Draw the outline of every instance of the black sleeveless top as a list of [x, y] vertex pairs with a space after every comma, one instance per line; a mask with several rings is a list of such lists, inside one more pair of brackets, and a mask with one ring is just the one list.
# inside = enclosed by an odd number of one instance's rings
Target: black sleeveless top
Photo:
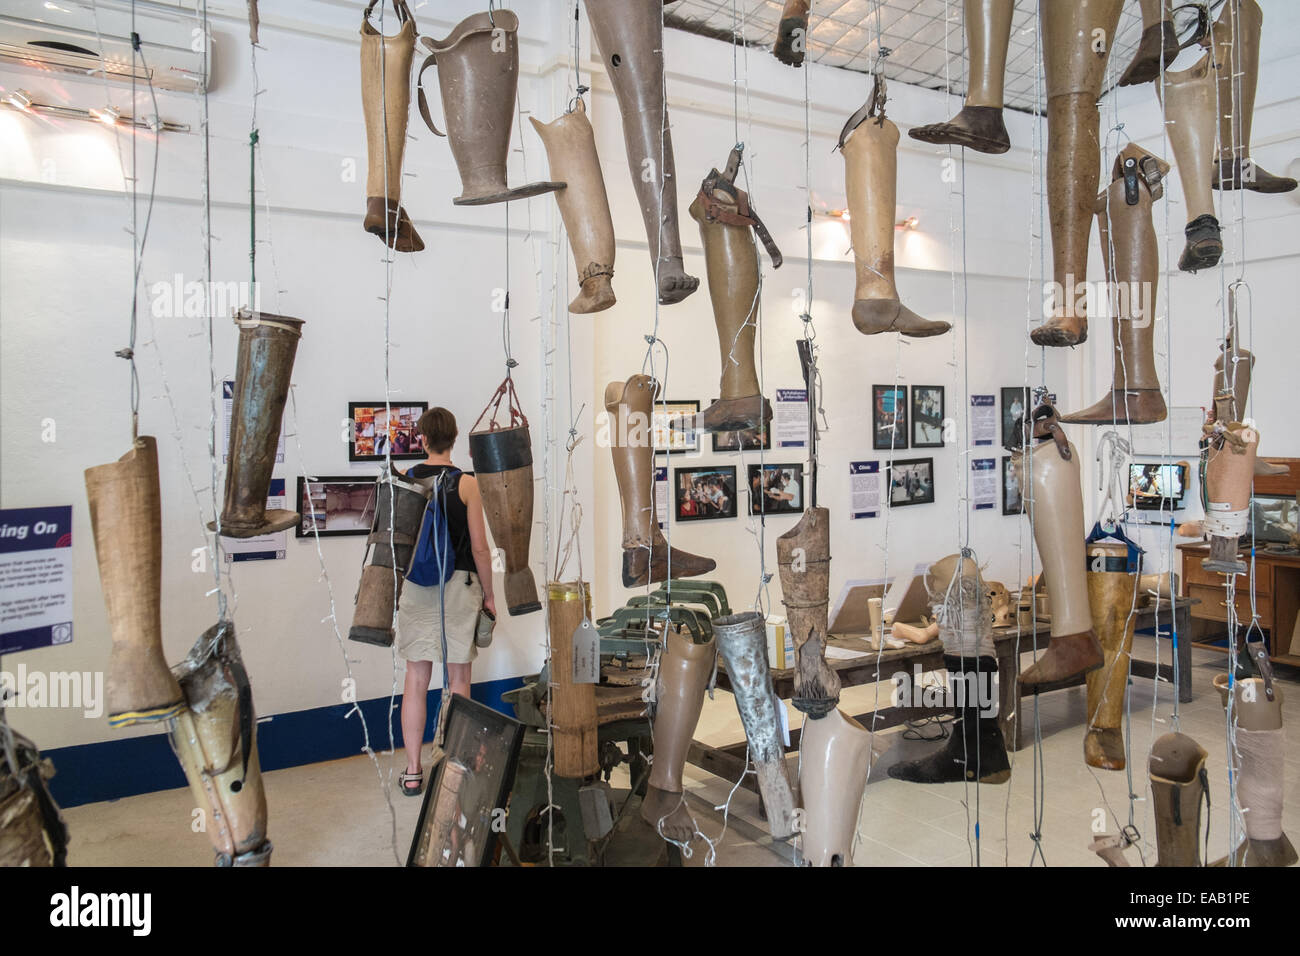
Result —
[[[466, 506], [459, 494], [459, 485], [464, 472], [450, 481], [446, 487], [446, 497], [445, 502], [448, 527], [455, 555], [454, 569], [473, 572], [477, 570], [472, 551]], [[410, 478], [424, 479], [438, 475], [449, 470], [449, 466], [420, 463], [411, 468], [408, 473]]]

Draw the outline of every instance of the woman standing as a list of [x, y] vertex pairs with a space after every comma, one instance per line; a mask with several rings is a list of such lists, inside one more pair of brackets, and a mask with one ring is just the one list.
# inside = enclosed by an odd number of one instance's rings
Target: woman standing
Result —
[[404, 582], [398, 615], [397, 652], [407, 662], [401, 716], [407, 766], [399, 781], [403, 794], [417, 797], [423, 790], [421, 751], [427, 720], [427, 696], [435, 662], [442, 662], [442, 635], [446, 626], [448, 687], [444, 688], [443, 707], [449, 703], [449, 694], [470, 695], [472, 661], [476, 655], [475, 633], [480, 607], [495, 617], [491, 558], [479, 489], [474, 475], [460, 473], [449, 457], [459, 431], [453, 413], [439, 406], [424, 413], [417, 424], [429, 456], [406, 473], [415, 480], [442, 477], [447, 526], [454, 553], [454, 573], [445, 584], [426, 587]]

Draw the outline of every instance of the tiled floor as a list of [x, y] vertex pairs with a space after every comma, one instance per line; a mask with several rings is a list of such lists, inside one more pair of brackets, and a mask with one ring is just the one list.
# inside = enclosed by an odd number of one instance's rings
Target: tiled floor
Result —
[[[1014, 754], [1012, 780], [999, 786], [915, 785], [887, 778], [889, 764], [926, 752], [933, 744], [902, 740], [898, 729], [877, 734], [876, 750], [884, 752], [873, 769], [862, 806], [854, 861], [861, 866], [970, 866], [977, 857], [982, 866], [1028, 866], [1035, 850], [1030, 832], [1039, 831], [1042, 856], [1050, 866], [1100, 866], [1103, 862], [1088, 850], [1097, 820], [1111, 834], [1130, 818], [1127, 773], [1094, 771], [1082, 762], [1083, 688], [1046, 694], [1040, 704], [1042, 784], [1037, 803], [1042, 822], [1035, 827], [1035, 754], [1031, 746]], [[405, 856], [420, 804], [393, 791], [391, 816], [375, 766], [366, 756], [268, 773], [266, 781], [276, 865], [392, 865]], [[75, 865], [209, 865], [212, 854], [205, 835], [191, 831], [192, 800], [187, 790], [175, 790], [69, 809], [65, 814], [73, 837], [69, 861]], [[722, 813], [712, 809], [726, 803], [732, 787], [710, 774], [688, 766], [685, 778], [700, 832], [717, 841], [715, 861], [720, 866], [790, 865], [793, 848], [767, 838], [755, 795], [739, 788], [731, 797], [725, 834]], [[1222, 857], [1228, 846], [1228, 779], [1223, 709], [1209, 681], [1225, 665], [1221, 653], [1194, 649], [1194, 702], [1179, 706], [1179, 727], [1209, 751], [1207, 765], [1211, 783], [1210, 858]], [[1131, 692], [1133, 816], [1148, 864], [1155, 862], [1154, 834], [1144, 765], [1150, 741], [1173, 728], [1171, 687], [1163, 685], [1153, 714], [1151, 681], [1142, 678]], [[731, 696], [720, 692], [705, 707], [696, 737], [713, 745], [738, 741], [744, 737]], [[1300, 835], [1300, 753], [1294, 732], [1286, 755], [1284, 829], [1294, 838]], [[840, 705], [849, 714], [871, 709], [874, 687], [846, 689]], [[1290, 728], [1300, 728], [1300, 686], [1284, 683], [1284, 716]], [[687, 865], [705, 865], [708, 847], [698, 839]], [[400, 771], [401, 757], [379, 756], [381, 772]], [[1151, 647], [1138, 638], [1137, 656], [1152, 656]], [[1033, 720], [1033, 700], [1025, 699], [1023, 718]], [[1142, 865], [1135, 850], [1129, 850], [1132, 865]], [[792, 726], [802, 718], [791, 709]]]

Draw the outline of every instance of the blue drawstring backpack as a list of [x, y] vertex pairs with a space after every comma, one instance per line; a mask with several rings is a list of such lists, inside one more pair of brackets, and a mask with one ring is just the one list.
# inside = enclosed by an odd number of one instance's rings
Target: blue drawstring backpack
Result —
[[426, 587], [439, 586], [448, 582], [455, 572], [455, 553], [450, 534], [446, 506], [447, 490], [462, 472], [451, 467], [437, 476], [431, 497], [424, 514], [421, 530], [417, 540], [410, 568], [404, 578], [411, 583]]

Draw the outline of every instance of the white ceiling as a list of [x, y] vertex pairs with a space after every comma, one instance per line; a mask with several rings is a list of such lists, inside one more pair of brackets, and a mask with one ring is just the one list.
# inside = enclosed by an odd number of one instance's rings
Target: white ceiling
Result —
[[[964, 94], [966, 73], [961, 0], [813, 0], [807, 48], [814, 63], [869, 73], [874, 66], [880, 46], [890, 50], [883, 71], [888, 79], [931, 89], [950, 87], [953, 93]], [[782, 0], [676, 0], [665, 5], [666, 24], [691, 32], [729, 40], [737, 34], [755, 47], [772, 48], [783, 6]], [[1031, 0], [1020, 0], [1013, 20], [1005, 82], [1005, 102], [1008, 107], [1032, 111], [1040, 94], [1040, 59], [1037, 49], [1037, 4]], [[1129, 63], [1142, 31], [1138, 4], [1125, 4], [1110, 63], [1114, 81]]]

